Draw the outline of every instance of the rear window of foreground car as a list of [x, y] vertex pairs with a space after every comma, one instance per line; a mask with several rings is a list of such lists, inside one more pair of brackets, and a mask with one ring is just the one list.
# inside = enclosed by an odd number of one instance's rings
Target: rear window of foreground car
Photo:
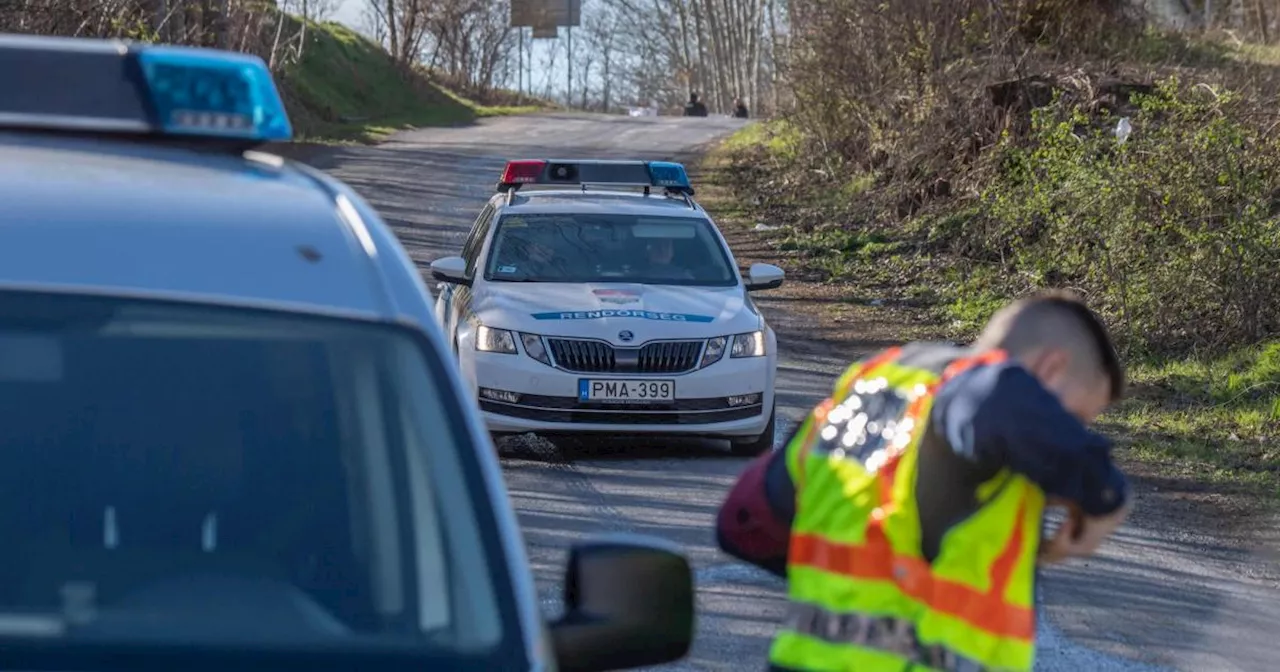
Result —
[[73, 645], [78, 641], [119, 643], [156, 642], [207, 647], [353, 647], [360, 650], [423, 649], [485, 655], [518, 641], [506, 572], [489, 507], [456, 403], [449, 400], [440, 362], [411, 331], [388, 325], [238, 309], [48, 294], [0, 293], [0, 532], [6, 544], [0, 575], [0, 643], [38, 636]]

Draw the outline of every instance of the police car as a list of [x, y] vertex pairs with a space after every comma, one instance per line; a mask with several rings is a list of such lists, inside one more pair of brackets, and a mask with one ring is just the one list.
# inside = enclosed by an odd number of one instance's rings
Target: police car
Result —
[[489, 428], [496, 434], [532, 432], [680, 435], [730, 439], [737, 453], [755, 454], [770, 449], [773, 440], [776, 337], [751, 299], [750, 292], [780, 287], [785, 275], [776, 265], [753, 264], [744, 279], [730, 250], [708, 213], [692, 199], [694, 193], [683, 165], [668, 162], [517, 160], [507, 162], [495, 193], [475, 221], [460, 255], [436, 260], [430, 269], [441, 283], [436, 311], [457, 353], [462, 373], [478, 400]]
[[216, 51], [102, 41], [0, 36], [0, 431], [0, 669], [64, 670], [601, 670], [660, 664], [685, 654], [693, 628], [693, 592], [688, 561], [663, 542], [626, 536], [585, 541], [571, 550], [564, 618], [544, 622], [492, 445], [472, 396], [458, 375], [420, 274], [378, 214], [350, 188], [316, 170], [252, 148], [291, 138], [291, 125], [270, 74], [257, 57]]

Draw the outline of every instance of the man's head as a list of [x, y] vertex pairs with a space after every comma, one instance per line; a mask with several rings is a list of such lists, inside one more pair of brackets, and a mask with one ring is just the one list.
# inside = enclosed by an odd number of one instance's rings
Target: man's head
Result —
[[691, 92], [689, 98], [689, 103], [697, 103], [699, 100], [699, 95], [695, 92]]
[[1123, 395], [1125, 382], [1123, 369], [1109, 335], [1101, 320], [1074, 294], [1050, 290], [1021, 299], [1003, 308], [993, 316], [975, 345], [979, 350], [1002, 349], [1034, 375], [1047, 389], [1058, 397], [1068, 411], [1086, 423], [1092, 422], [1109, 405]]

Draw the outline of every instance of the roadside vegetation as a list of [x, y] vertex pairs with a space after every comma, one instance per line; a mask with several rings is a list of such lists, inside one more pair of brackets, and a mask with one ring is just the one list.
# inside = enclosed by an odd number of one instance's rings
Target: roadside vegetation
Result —
[[467, 123], [479, 117], [520, 113], [553, 107], [549, 102], [511, 93], [498, 86], [496, 65], [506, 52], [490, 48], [480, 60], [457, 57], [458, 51], [469, 53], [456, 34], [442, 41], [423, 28], [414, 33], [414, 47], [424, 53], [433, 44], [451, 56], [423, 63], [394, 56], [384, 46], [343, 25], [322, 20], [322, 8], [333, 9], [330, 0], [281, 0], [269, 2], [250, 0], [107, 0], [85, 3], [72, 0], [55, 0], [39, 3], [10, 3], [0, 7], [0, 32], [87, 37], [106, 37], [237, 50], [259, 55], [274, 72], [300, 141], [375, 141], [401, 128]]
[[1165, 474], [1235, 485], [1280, 503], [1280, 111], [1280, 62], [1272, 48], [1156, 30], [1121, 0], [1014, 2], [983, 0], [826, 0], [792, 3], [796, 44], [787, 78], [797, 100], [796, 110], [733, 136], [711, 160], [722, 184], [735, 185], [744, 221], [777, 226], [762, 233], [793, 269], [820, 283], [850, 285], [860, 295], [874, 295], [887, 312], [895, 306], [928, 313], [936, 337], [970, 339], [996, 306], [1031, 289], [1050, 286], [1077, 289], [1107, 318], [1126, 355], [1135, 386], [1106, 422], [1125, 436], [1126, 455]]
[[501, 89], [468, 91], [472, 99], [455, 92], [462, 86], [450, 86], [448, 78], [416, 66], [408, 67], [396, 62], [384, 48], [349, 28], [336, 22], [309, 24], [300, 57], [279, 73], [278, 78], [300, 140], [374, 142], [397, 130], [415, 127], [463, 124], [481, 117], [526, 113], [553, 107], [549, 102], [519, 96]]

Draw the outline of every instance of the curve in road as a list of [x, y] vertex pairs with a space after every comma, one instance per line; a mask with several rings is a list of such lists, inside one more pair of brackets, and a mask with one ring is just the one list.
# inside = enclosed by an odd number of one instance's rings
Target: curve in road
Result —
[[[558, 588], [565, 547], [592, 532], [627, 531], [666, 537], [687, 549], [698, 570], [700, 615], [698, 640], [689, 659], [668, 669], [732, 669], [762, 661], [781, 612], [781, 584], [765, 574], [732, 562], [716, 550], [711, 527], [715, 509], [745, 462], [705, 443], [621, 444], [570, 459], [558, 447], [536, 439], [503, 445], [506, 482], [520, 517], [542, 598], [549, 614], [558, 609]], [[1280, 591], [1275, 575], [1248, 575], [1262, 566], [1246, 552], [1222, 546], [1209, 537], [1165, 525], [1143, 526], [1140, 518], [1094, 559], [1047, 572], [1043, 586], [1040, 669], [1053, 671], [1100, 670], [1133, 671], [1155, 669], [1135, 659], [1191, 670], [1272, 670], [1270, 647], [1280, 619]], [[660, 160], [688, 154], [741, 126], [735, 119], [634, 118], [579, 114], [547, 114], [489, 119], [473, 126], [404, 132], [379, 146], [333, 148], [309, 152], [305, 159], [352, 185], [380, 210], [418, 263], [455, 253], [484, 200], [490, 196], [504, 162], [510, 158], [637, 158]], [[784, 302], [766, 300], [760, 303], [780, 335], [779, 417], [799, 418], [822, 397], [844, 362], [857, 355], [807, 340], [800, 324], [790, 321]]]

